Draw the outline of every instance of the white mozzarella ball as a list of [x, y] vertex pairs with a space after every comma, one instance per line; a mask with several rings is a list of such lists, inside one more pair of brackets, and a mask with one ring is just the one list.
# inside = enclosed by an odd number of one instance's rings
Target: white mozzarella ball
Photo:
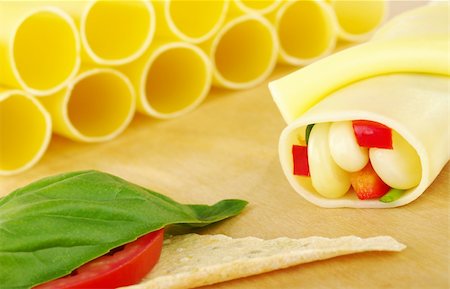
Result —
[[340, 122], [336, 122], [331, 125], [329, 133], [329, 146], [331, 155], [336, 163], [343, 169], [350, 172], [354, 172], [359, 171], [367, 165], [369, 158], [368, 149], [359, 146], [355, 137], [351, 121], [342, 121]]
[[313, 126], [309, 139], [308, 148], [308, 159], [312, 184], [315, 190], [321, 195], [328, 198], [338, 198], [344, 195], [349, 190], [350, 184], [350, 174], [338, 166], [333, 159], [330, 153], [328, 137], [329, 135], [330, 123], [320, 123]]
[[392, 135], [393, 139], [393, 149], [387, 149], [371, 148], [369, 151], [370, 160], [375, 171], [382, 180], [388, 185], [397, 189], [408, 189], [418, 185], [420, 181], [422, 172], [419, 156], [412, 146], [401, 136], [397, 133], [393, 131]]

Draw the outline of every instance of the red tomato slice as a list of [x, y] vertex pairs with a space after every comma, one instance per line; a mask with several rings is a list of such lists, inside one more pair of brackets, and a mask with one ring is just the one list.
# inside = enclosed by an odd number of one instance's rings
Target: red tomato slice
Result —
[[74, 289], [115, 288], [135, 284], [141, 281], [154, 266], [158, 262], [162, 248], [164, 229], [161, 229], [143, 236], [131, 243], [126, 244], [120, 252], [116, 249], [109, 253], [90, 262], [85, 264], [76, 270], [70, 275], [33, 287], [35, 289]]
[[377, 148], [392, 149], [392, 130], [388, 127], [384, 125], [377, 122], [366, 120], [354, 120], [352, 123], [355, 136], [360, 147]]
[[307, 147], [305, 146], [294, 145], [292, 146], [293, 164], [293, 173], [294, 175], [305, 176], [310, 176], [309, 166], [308, 161]]
[[370, 162], [362, 170], [351, 174], [351, 183], [353, 188], [359, 199], [363, 200], [368, 199], [379, 198], [386, 194], [390, 189], [388, 185], [384, 183], [374, 170]]

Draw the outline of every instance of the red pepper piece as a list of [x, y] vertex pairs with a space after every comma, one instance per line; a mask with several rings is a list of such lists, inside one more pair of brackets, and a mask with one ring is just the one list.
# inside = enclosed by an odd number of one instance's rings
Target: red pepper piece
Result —
[[310, 176], [309, 166], [308, 161], [308, 151], [306, 146], [294, 145], [292, 146], [293, 164], [293, 168], [294, 166], [293, 173], [294, 175], [303, 176]]
[[366, 120], [354, 120], [352, 123], [355, 136], [358, 143], [361, 147], [375, 148], [392, 149], [392, 130], [388, 127], [384, 125], [377, 122]]

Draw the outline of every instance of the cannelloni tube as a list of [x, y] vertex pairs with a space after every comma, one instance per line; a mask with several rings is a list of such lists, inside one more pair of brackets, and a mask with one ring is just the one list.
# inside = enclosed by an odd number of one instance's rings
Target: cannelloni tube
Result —
[[172, 42], [168, 43], [155, 43], [145, 54], [145, 55], [134, 62], [119, 68], [130, 78], [137, 96], [137, 109], [144, 114], [157, 118], [164, 119], [176, 117], [188, 112], [195, 108], [204, 100], [208, 93], [211, 85], [212, 71], [210, 62], [206, 54], [199, 48], [195, 45], [183, 42]]
[[31, 167], [38, 162], [45, 152], [50, 141], [52, 128], [51, 119], [48, 113], [38, 101], [28, 94], [19, 90], [7, 90], [0, 88], [0, 175], [9, 175], [21, 172]]
[[232, 9], [236, 9], [240, 11], [242, 13], [249, 14], [253, 13], [262, 14], [267, 14], [272, 12], [278, 8], [282, 1], [283, 0], [233, 0], [233, 4]]
[[50, 113], [54, 124], [54, 131], [59, 134], [74, 140], [85, 142], [97, 142], [106, 141], [112, 139], [121, 133], [128, 125], [131, 121], [135, 110], [135, 95], [131, 83], [126, 76], [116, 70], [108, 68], [86, 69], [74, 78], [64, 89], [52, 95], [45, 97], [39, 99]]
[[[413, 201], [421, 195], [437, 176], [449, 159], [450, 131], [448, 119], [449, 113], [449, 96], [450, 78], [446, 76], [441, 76], [426, 74], [394, 74], [375, 77], [352, 84], [333, 93], [289, 125], [281, 134], [279, 146], [279, 154], [283, 170], [293, 188], [302, 196], [309, 201], [319, 206], [329, 207], [385, 208], [401, 206]], [[298, 144], [307, 124], [313, 124], [317, 126], [321, 123], [330, 124], [360, 119], [371, 120], [385, 125], [393, 130], [412, 147], [419, 160], [417, 170], [419, 174], [419, 183], [411, 188], [407, 189], [402, 197], [395, 201], [388, 203], [381, 202], [377, 199], [369, 200], [359, 200], [351, 189], [339, 198], [329, 198], [318, 193], [312, 184], [312, 178], [293, 175], [292, 145]], [[394, 138], [394, 151], [396, 148], [396, 138]]]
[[25, 1], [1, 1], [0, 6], [0, 83], [10, 87], [17, 87], [37, 96], [54, 93], [66, 85], [71, 77], [77, 73], [80, 63], [80, 49], [78, 33], [75, 25], [71, 18], [63, 11], [55, 7], [34, 5]]
[[155, 14], [151, 1], [143, 0], [134, 0], [132, 1], [93, 1], [88, 4], [81, 16], [80, 26], [82, 43], [84, 48], [85, 55], [94, 62], [105, 65], [117, 65], [131, 62], [139, 57], [150, 45], [154, 35], [155, 29]]
[[328, 0], [336, 16], [338, 23], [339, 38], [347, 41], [360, 42], [368, 40], [385, 19], [388, 13], [388, 1], [384, 0], [360, 0], [356, 1], [352, 0]]
[[321, 0], [305, 1], [291, 1], [283, 3], [281, 7], [274, 13], [269, 16], [274, 24], [280, 44], [279, 62], [295, 65], [305, 65], [325, 56], [330, 54], [334, 49], [336, 44], [337, 34], [336, 20], [333, 11], [327, 3]]
[[[449, 56], [447, 51], [449, 36], [445, 20], [447, 16], [441, 9], [448, 10], [448, 4], [436, 6], [426, 6], [397, 17], [380, 30], [373, 41], [331, 56], [270, 84], [274, 98], [289, 125], [281, 134], [279, 148], [281, 164], [290, 183], [298, 193], [314, 204], [325, 207], [385, 208], [405, 205], [419, 197], [434, 180], [449, 159], [449, 92], [450, 82], [448, 66]], [[404, 28], [404, 21], [410, 22], [416, 33]], [[319, 88], [314, 87], [323, 76], [327, 81]], [[429, 34], [425, 32], [425, 26], [433, 30]]]
[[156, 31], [158, 39], [163, 39], [166, 41], [178, 41], [180, 40], [192, 43], [198, 43], [206, 41], [214, 35], [224, 23], [229, 7], [229, 1], [212, 1], [190, 0], [170, 0], [166, 1], [155, 1], [154, 4], [157, 16], [157, 27]]
[[257, 14], [251, 15], [250, 14], [230, 19], [219, 31], [213, 38], [199, 45], [209, 56], [213, 64], [213, 85], [232, 89], [243, 89], [255, 86], [267, 78], [273, 70], [277, 59], [279, 46], [275, 31], [270, 22]]
[[152, 41], [155, 33], [156, 21], [155, 13], [152, 1], [142, 0], [91, 0], [83, 0], [79, 1], [49, 1], [49, 5], [53, 5], [59, 7], [68, 13], [75, 21], [80, 31], [82, 47], [82, 61], [90, 63], [112, 66], [128, 63], [138, 58], [148, 48]]

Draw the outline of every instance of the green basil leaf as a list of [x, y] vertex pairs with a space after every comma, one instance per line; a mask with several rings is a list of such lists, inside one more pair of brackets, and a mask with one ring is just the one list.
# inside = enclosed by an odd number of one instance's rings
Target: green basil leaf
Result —
[[66, 275], [83, 264], [104, 254], [114, 248], [130, 242], [145, 234], [172, 224], [184, 224], [192, 226], [204, 226], [239, 214], [248, 203], [242, 200], [223, 200], [212, 206], [202, 205], [186, 205], [178, 203], [167, 197], [108, 174], [96, 171], [83, 171], [63, 174], [43, 179], [13, 192], [0, 200], [0, 288], [28, 288]]

